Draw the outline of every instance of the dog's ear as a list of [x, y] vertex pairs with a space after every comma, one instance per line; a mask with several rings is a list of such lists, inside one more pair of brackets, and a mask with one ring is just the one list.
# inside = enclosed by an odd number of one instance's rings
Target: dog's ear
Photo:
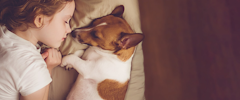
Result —
[[131, 33], [133, 34], [127, 33], [121, 33], [121, 37], [118, 43], [120, 48], [125, 49], [127, 49], [131, 47], [135, 46], [143, 40], [144, 36], [143, 34], [139, 33]]
[[118, 6], [112, 11], [111, 15], [113, 15], [117, 17], [122, 17], [124, 10], [124, 6], [123, 5], [119, 5], [121, 6]]

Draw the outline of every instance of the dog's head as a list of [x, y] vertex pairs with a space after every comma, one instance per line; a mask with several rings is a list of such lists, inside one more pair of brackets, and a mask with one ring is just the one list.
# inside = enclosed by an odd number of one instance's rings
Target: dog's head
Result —
[[128, 49], [135, 46], [140, 42], [143, 40], [143, 35], [139, 33], [134, 33], [131, 28], [128, 24], [122, 17], [124, 11], [124, 7], [121, 5], [122, 6], [117, 6], [112, 12], [112, 13], [106, 16], [93, 20], [88, 26], [81, 28], [76, 29], [71, 33], [74, 38], [81, 43], [87, 44], [92, 46], [96, 46], [106, 50], [117, 51], [124, 49]]

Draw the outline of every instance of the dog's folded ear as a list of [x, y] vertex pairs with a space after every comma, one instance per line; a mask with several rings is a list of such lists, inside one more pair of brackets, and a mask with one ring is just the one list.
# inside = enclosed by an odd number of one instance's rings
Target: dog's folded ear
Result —
[[121, 17], [121, 19], [124, 11], [124, 6], [123, 5], [119, 5], [121, 6], [117, 6], [112, 12], [111, 15], [113, 15], [117, 17]]
[[119, 43], [119, 47], [123, 49], [127, 49], [131, 47], [135, 46], [143, 40], [144, 36], [143, 34], [139, 33], [130, 33], [132, 34], [128, 33], [121, 33], [121, 37], [118, 43]]

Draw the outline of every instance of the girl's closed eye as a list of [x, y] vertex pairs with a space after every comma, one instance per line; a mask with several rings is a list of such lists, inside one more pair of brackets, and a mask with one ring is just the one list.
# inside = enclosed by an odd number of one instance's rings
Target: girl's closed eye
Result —
[[65, 21], [66, 24], [69, 24], [69, 21]]
[[66, 24], [70, 24], [69, 23], [71, 19], [67, 20], [69, 21], [65, 21]]

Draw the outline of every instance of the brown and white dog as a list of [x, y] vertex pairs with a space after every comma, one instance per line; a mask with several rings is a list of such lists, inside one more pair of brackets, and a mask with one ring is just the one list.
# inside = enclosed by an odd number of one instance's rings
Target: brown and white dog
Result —
[[75, 29], [71, 34], [78, 42], [90, 45], [90, 47], [86, 50], [81, 58], [78, 57], [81, 56], [82, 51], [76, 51], [76, 53], [63, 57], [61, 67], [65, 66], [68, 68], [73, 68], [78, 71], [79, 75], [67, 98], [69, 100], [124, 100], [125, 95], [127, 90], [129, 79], [130, 79], [131, 63], [135, 48], [136, 45], [143, 40], [143, 35], [139, 33], [134, 33], [126, 21], [122, 17], [124, 10], [124, 6], [118, 6], [113, 10], [111, 14], [94, 20], [89, 26], [83, 28]]

